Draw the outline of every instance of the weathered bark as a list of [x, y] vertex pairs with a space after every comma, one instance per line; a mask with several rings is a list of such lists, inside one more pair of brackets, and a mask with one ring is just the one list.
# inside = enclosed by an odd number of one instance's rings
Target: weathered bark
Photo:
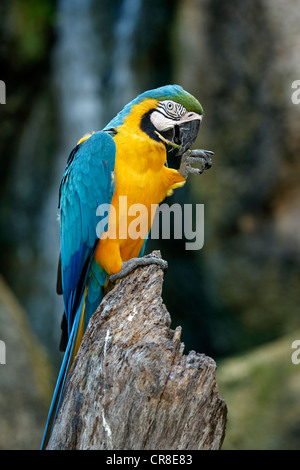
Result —
[[215, 379], [215, 362], [210, 358], [192, 351], [187, 355], [183, 355], [184, 345], [180, 340], [181, 327], [170, 330], [171, 318], [161, 298], [163, 272], [157, 265], [151, 265], [137, 269], [119, 282], [105, 297], [90, 322], [67, 381], [60, 408], [47, 449], [99, 449], [122, 450], [220, 449], [224, 437], [227, 408], [225, 402], [220, 398]]

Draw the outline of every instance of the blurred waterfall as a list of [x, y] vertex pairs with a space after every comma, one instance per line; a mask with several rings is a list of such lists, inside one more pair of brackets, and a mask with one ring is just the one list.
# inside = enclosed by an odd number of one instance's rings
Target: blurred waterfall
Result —
[[138, 86], [132, 63], [134, 52], [134, 36], [141, 12], [142, 4], [142, 0], [123, 0], [120, 11], [114, 30], [114, 47], [112, 65], [112, 70], [110, 82], [113, 92], [112, 108], [115, 115], [120, 109], [120, 103], [126, 104], [134, 98], [137, 93]]
[[58, 41], [54, 50], [53, 65], [53, 73], [57, 98], [60, 126], [61, 145], [64, 153], [74, 145], [84, 133], [93, 130], [98, 130], [101, 126], [102, 109], [101, 94], [101, 79], [102, 73], [101, 66], [103, 62], [104, 46], [99, 33], [93, 20], [93, 14], [94, 0], [81, 1], [75, 0], [59, 0], [58, 5], [58, 14], [57, 27]]

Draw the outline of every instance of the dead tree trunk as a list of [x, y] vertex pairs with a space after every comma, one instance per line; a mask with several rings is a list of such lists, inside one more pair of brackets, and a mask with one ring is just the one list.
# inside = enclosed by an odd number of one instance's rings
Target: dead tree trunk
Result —
[[89, 324], [66, 384], [60, 408], [47, 449], [169, 450], [220, 449], [224, 437], [227, 408], [224, 401], [220, 398], [215, 379], [215, 362], [210, 358], [192, 351], [187, 355], [183, 355], [184, 345], [180, 340], [181, 327], [170, 330], [171, 318], [161, 298], [163, 278], [163, 271], [155, 264], [137, 269], [119, 282], [105, 297]]

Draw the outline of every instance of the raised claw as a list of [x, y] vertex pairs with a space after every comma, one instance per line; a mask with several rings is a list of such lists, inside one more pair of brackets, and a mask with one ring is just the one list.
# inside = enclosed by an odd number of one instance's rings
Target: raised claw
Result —
[[[180, 167], [178, 171], [186, 179], [189, 173], [198, 175], [202, 173], [208, 169], [212, 166], [212, 159], [211, 157], [215, 154], [212, 151], [199, 149], [189, 150], [183, 154]], [[194, 163], [201, 163], [201, 169], [190, 166]]]

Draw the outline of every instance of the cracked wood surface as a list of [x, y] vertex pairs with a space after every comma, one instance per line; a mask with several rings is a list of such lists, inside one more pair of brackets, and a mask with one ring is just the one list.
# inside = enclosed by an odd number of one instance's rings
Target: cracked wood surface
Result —
[[170, 330], [171, 318], [161, 298], [163, 279], [163, 272], [156, 264], [139, 268], [123, 279], [106, 295], [98, 309], [91, 319], [67, 380], [59, 411], [47, 449], [167, 450], [220, 449], [224, 437], [227, 410], [225, 402], [220, 397], [215, 379], [215, 362], [207, 356], [192, 351], [187, 355], [183, 355], [184, 345], [181, 341], [181, 327]]

